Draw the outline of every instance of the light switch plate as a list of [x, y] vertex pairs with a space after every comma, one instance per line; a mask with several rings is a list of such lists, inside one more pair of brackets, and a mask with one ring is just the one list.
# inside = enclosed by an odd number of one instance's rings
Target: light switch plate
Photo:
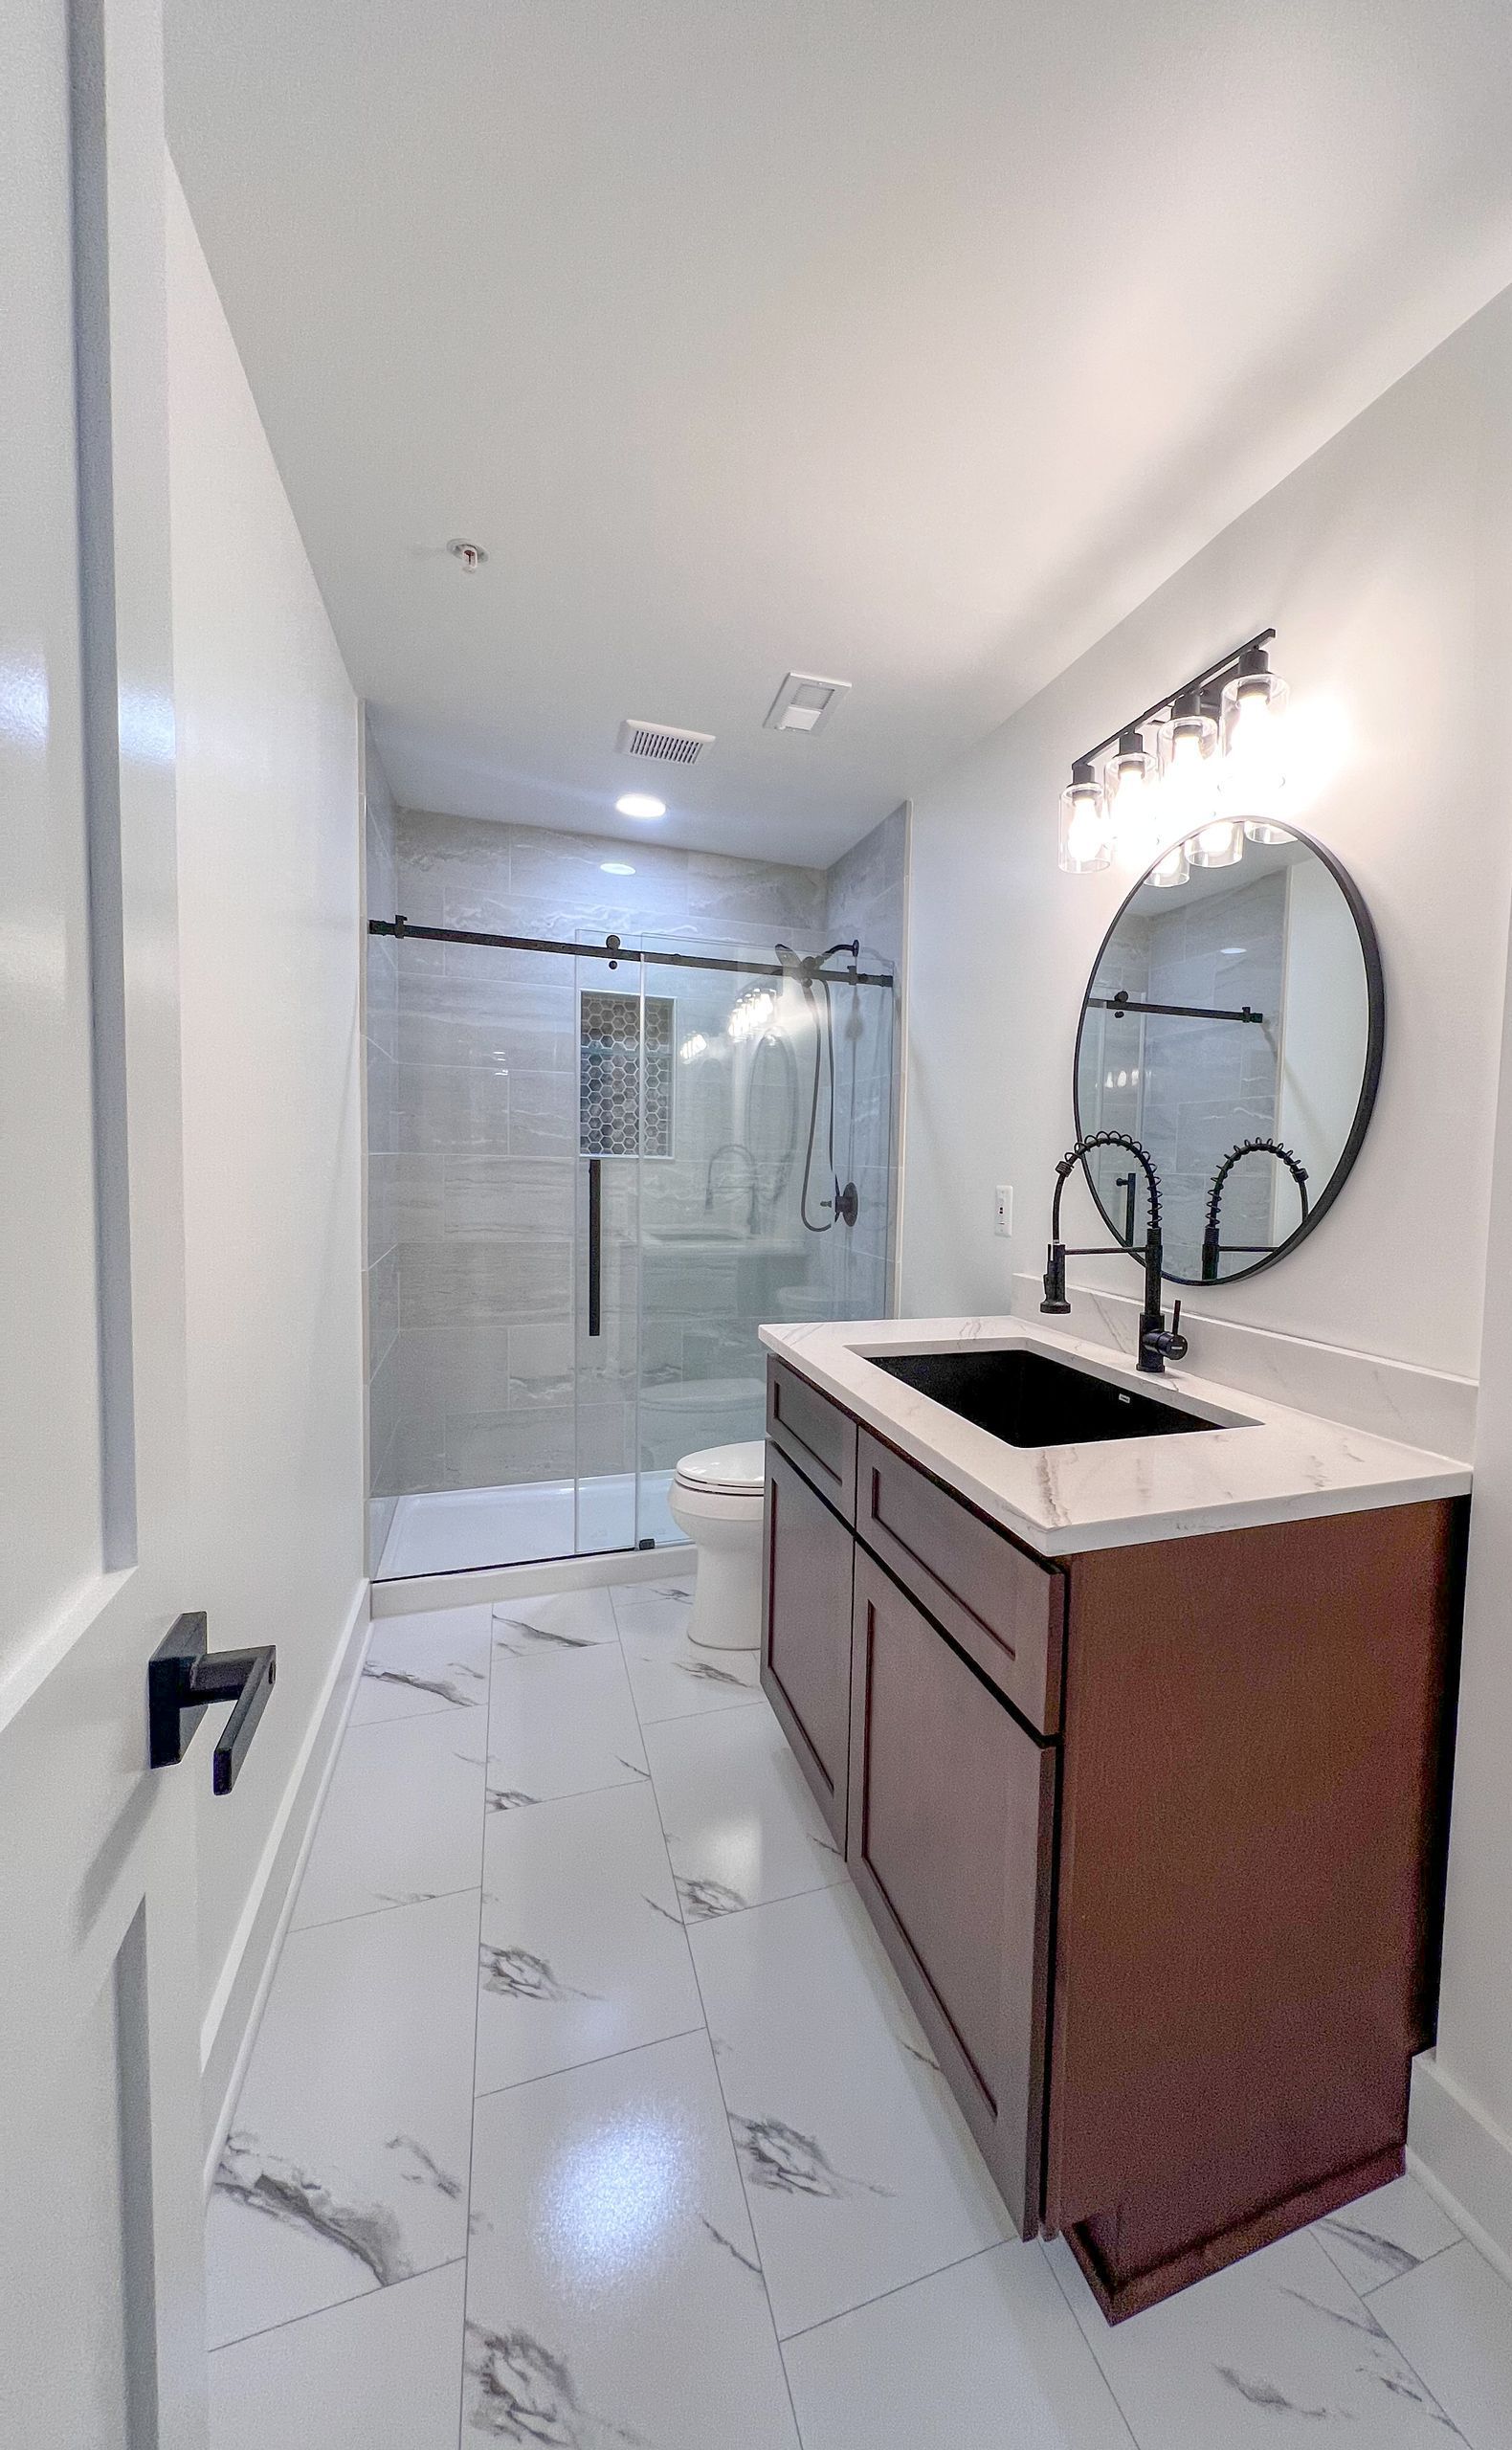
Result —
[[996, 1187], [995, 1199], [994, 1232], [997, 1236], [1007, 1237], [1012, 1236], [1013, 1193], [1012, 1186], [1001, 1186]]

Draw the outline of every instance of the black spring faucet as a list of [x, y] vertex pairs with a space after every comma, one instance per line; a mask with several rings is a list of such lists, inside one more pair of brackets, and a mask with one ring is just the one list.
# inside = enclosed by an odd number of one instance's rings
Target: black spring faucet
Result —
[[1061, 1196], [1067, 1177], [1089, 1153], [1104, 1146], [1125, 1148], [1145, 1170], [1148, 1192], [1148, 1222], [1142, 1255], [1129, 1240], [1107, 1246], [1081, 1246], [1070, 1256], [1122, 1255], [1142, 1258], [1145, 1274], [1144, 1301], [1140, 1322], [1137, 1357], [1139, 1370], [1150, 1374], [1163, 1374], [1167, 1359], [1179, 1361], [1188, 1355], [1188, 1341], [1179, 1331], [1181, 1302], [1175, 1303], [1170, 1330], [1167, 1330], [1161, 1298], [1163, 1253], [1159, 1176], [1144, 1145], [1128, 1134], [1109, 1129], [1079, 1140], [1057, 1164], [1041, 1313], [1069, 1316], [1071, 1306], [1065, 1285], [1066, 1247], [1059, 1238]]

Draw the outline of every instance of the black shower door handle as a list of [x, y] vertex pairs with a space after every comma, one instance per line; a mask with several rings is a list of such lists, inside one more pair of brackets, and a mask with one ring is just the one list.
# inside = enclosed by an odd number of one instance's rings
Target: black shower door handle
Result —
[[596, 1156], [588, 1160], [588, 1336], [596, 1340], [601, 1334], [602, 1220], [602, 1159]]

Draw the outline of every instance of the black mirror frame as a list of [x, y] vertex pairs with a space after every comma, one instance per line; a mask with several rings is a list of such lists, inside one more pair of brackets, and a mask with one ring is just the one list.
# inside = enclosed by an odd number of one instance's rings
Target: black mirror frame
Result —
[[[1339, 887], [1355, 923], [1366, 971], [1367, 1005], [1367, 1037], [1361, 1089], [1349, 1132], [1330, 1178], [1312, 1202], [1308, 1215], [1285, 1241], [1249, 1266], [1204, 1284], [1202, 1280], [1163, 1269], [1163, 1281], [1213, 1292], [1243, 1281], [1274, 1266], [1308, 1237], [1328, 1212], [1354, 1165], [1369, 1125], [1380, 1083], [1386, 1037], [1386, 997], [1379, 943], [1368, 909], [1350, 873], [1326, 847], [1302, 830], [1278, 818], [1288, 834], [1325, 865]], [[1087, 1136], [1079, 1101], [1080, 1057], [1092, 992], [1103, 959], [1124, 915], [1153, 873], [1154, 863], [1131, 886], [1102, 937], [1083, 992], [1073, 1058], [1073, 1103], [1077, 1140]], [[1104, 1205], [1084, 1156], [1080, 1168], [1098, 1212], [1118, 1241], [1121, 1229]], [[1167, 843], [1163, 858], [1175, 846]]]

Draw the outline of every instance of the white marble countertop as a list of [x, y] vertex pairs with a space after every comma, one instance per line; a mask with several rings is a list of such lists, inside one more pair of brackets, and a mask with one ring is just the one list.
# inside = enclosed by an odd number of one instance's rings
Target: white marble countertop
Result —
[[[1037, 1552], [1051, 1556], [1450, 1497], [1471, 1489], [1471, 1472], [1464, 1463], [1206, 1380], [1176, 1365], [1160, 1376], [1141, 1373], [1131, 1359], [1039, 1323], [1004, 1317], [798, 1324], [760, 1328], [764, 1346]], [[967, 1348], [1031, 1348], [1218, 1424], [1210, 1435], [1159, 1436], [1044, 1448], [1015, 1448], [872, 1365], [870, 1354], [949, 1351]]]

